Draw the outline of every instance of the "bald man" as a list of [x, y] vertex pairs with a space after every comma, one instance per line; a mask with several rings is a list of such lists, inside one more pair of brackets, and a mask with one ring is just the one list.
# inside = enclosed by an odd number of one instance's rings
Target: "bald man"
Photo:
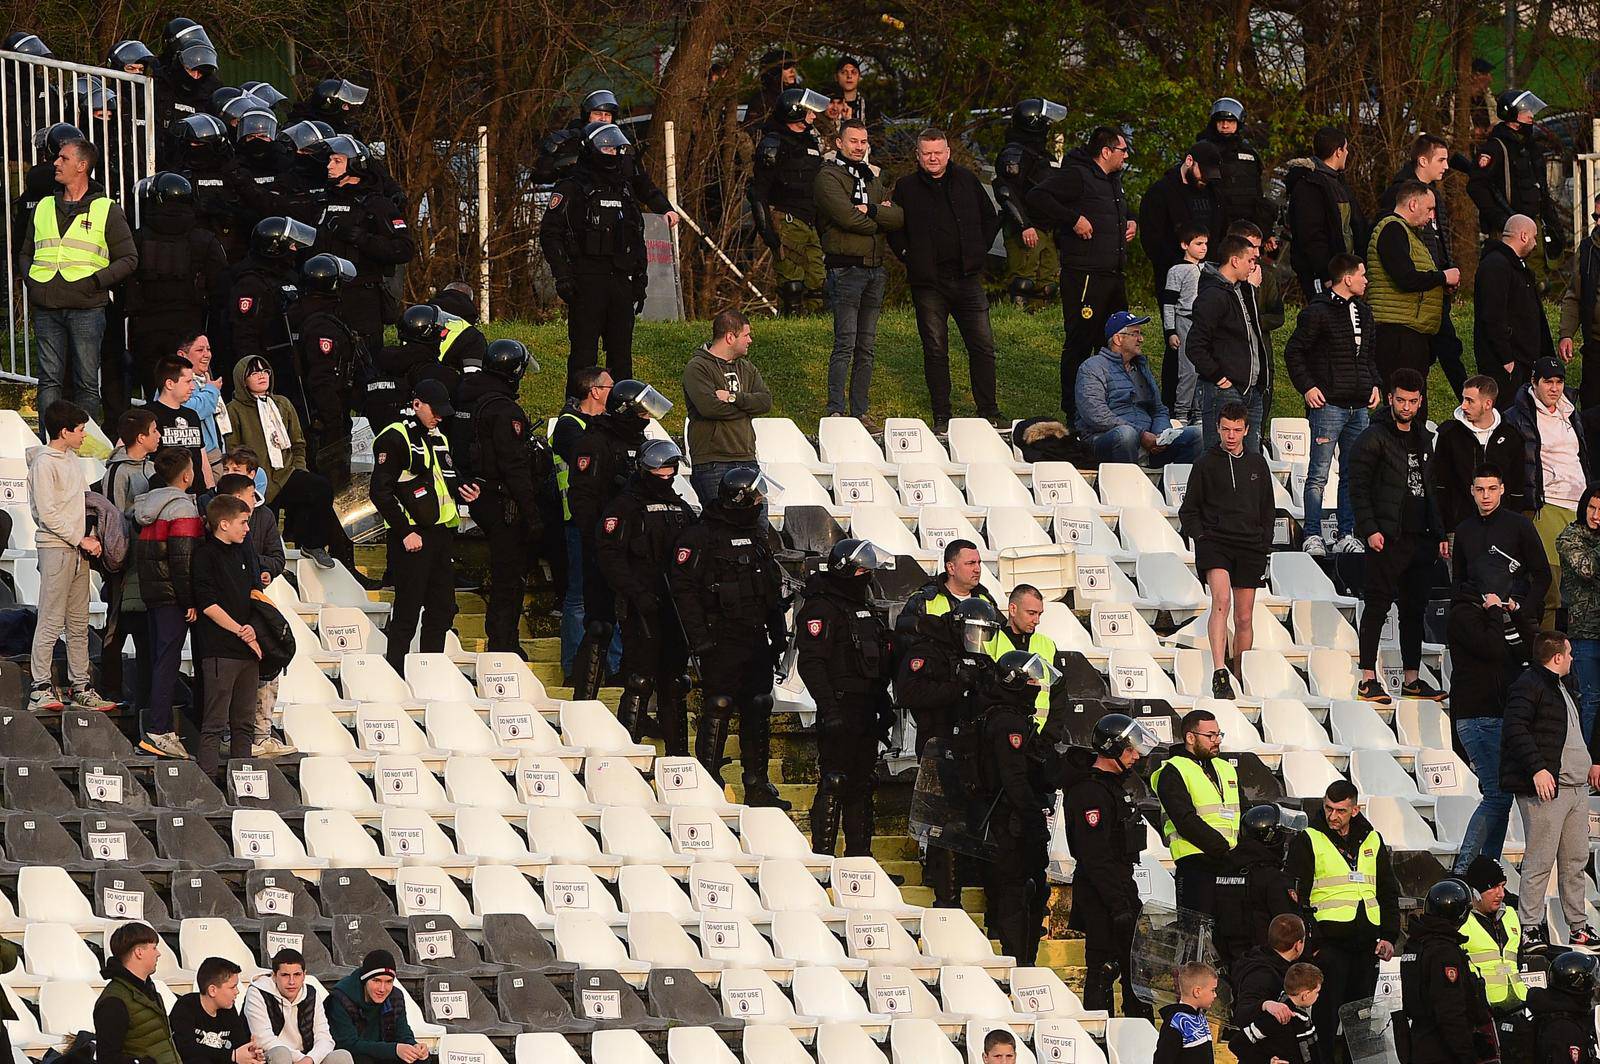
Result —
[[1540, 298], [1538, 281], [1527, 262], [1539, 239], [1535, 220], [1519, 213], [1507, 219], [1501, 237], [1485, 244], [1476, 278], [1474, 294], [1474, 345], [1479, 372], [1494, 378], [1500, 387], [1497, 408], [1508, 410], [1519, 392], [1528, 384], [1533, 366], [1540, 359], [1557, 355]]

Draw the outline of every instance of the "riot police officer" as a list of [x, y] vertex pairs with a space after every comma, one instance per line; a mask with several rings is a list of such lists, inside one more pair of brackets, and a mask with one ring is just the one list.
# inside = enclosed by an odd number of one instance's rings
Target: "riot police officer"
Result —
[[291, 108], [288, 118], [291, 123], [310, 120], [320, 121], [332, 127], [335, 133], [356, 136], [355, 113], [367, 100], [369, 93], [367, 88], [344, 79], [328, 78], [318, 82], [310, 96], [298, 102]]
[[[1216, 145], [1220, 155], [1221, 176], [1214, 188], [1221, 216], [1221, 234], [1237, 220], [1250, 221], [1269, 234], [1273, 231], [1276, 212], [1263, 193], [1263, 167], [1257, 148], [1245, 137], [1242, 127], [1244, 107], [1236, 98], [1224, 97], [1213, 102], [1208, 123], [1195, 139]], [[1220, 243], [1221, 236], [1212, 234], [1214, 240]]]
[[141, 40], [121, 40], [112, 47], [108, 54], [107, 67], [127, 73], [142, 75], [153, 75], [156, 65], [156, 56]]
[[[1532, 988], [1528, 994], [1528, 1005], [1533, 1014], [1535, 1051], [1530, 1059], [1536, 1064], [1596, 1064], [1600, 1059], [1600, 1047], [1597, 1043], [1594, 1019], [1594, 1001], [1597, 979], [1597, 960], [1594, 954], [1568, 949], [1552, 959], [1547, 972], [1547, 988]], [[1517, 1058], [1504, 1056], [1508, 1062]]]
[[1000, 941], [1003, 954], [1014, 957], [1019, 965], [1031, 965], [1036, 957], [1049, 891], [1047, 879], [1049, 833], [1047, 819], [1053, 811], [1061, 770], [1053, 745], [1037, 733], [1032, 721], [1034, 700], [1041, 689], [1047, 689], [1060, 677], [1053, 665], [1039, 654], [1014, 649], [1001, 655], [980, 694], [983, 715], [981, 777], [984, 796], [992, 801], [989, 828], [999, 850], [988, 869], [986, 926], [992, 928]]
[[649, 420], [663, 418], [673, 405], [655, 389], [635, 379], [617, 380], [607, 397], [605, 413], [592, 417], [574, 445], [568, 479], [568, 502], [581, 542], [585, 631], [572, 663], [574, 698], [594, 698], [601, 685], [606, 657], [615, 630], [616, 598], [598, 565], [597, 534], [604, 511], [632, 476]]
[[322, 218], [329, 191], [327, 172], [329, 153], [327, 139], [318, 123], [303, 120], [280, 129], [275, 143], [282, 163], [274, 191], [283, 214], [313, 226]]
[[353, 264], [339, 256], [323, 253], [311, 256], [301, 268], [300, 298], [289, 310], [290, 321], [298, 337], [297, 369], [302, 379], [309, 416], [309, 450], [313, 469], [330, 480], [336, 492], [349, 482], [351, 414], [356, 378], [364, 373], [369, 356], [364, 342], [342, 317], [342, 292], [357, 275]]
[[178, 120], [172, 128], [180, 170], [194, 187], [196, 222], [216, 235], [231, 263], [238, 262], [246, 250], [250, 231], [242, 226], [248, 208], [261, 217], [261, 209], [271, 204], [271, 198], [246, 177], [233, 156], [227, 128], [221, 120], [211, 114], [197, 114]]
[[[688, 754], [687, 694], [690, 686], [687, 671], [688, 652], [667, 579], [681, 534], [694, 520], [694, 512], [676, 490], [674, 480], [683, 457], [675, 442], [650, 439], [639, 451], [636, 468], [623, 489], [604, 509], [597, 541], [599, 569], [614, 592], [623, 631], [623, 691], [616, 715], [637, 742], [647, 727], [663, 737], [668, 755]], [[654, 693], [657, 711], [653, 723], [646, 725], [646, 708]]]
[[586, 129], [577, 167], [552, 190], [540, 234], [541, 246], [554, 278], [557, 294], [568, 307], [569, 364], [568, 392], [572, 374], [579, 368], [597, 364], [600, 344], [604, 344], [607, 368], [619, 379], [631, 376], [631, 348], [635, 315], [643, 309], [647, 284], [643, 217], [633, 192], [632, 179], [636, 164], [633, 146], [620, 128], [610, 123], [591, 123]]
[[1273, 804], [1260, 804], [1245, 811], [1242, 817], [1239, 838], [1228, 865], [1215, 874], [1215, 927], [1219, 954], [1224, 967], [1232, 971], [1233, 964], [1251, 948], [1266, 943], [1268, 927], [1275, 916], [1299, 912], [1292, 882], [1283, 867], [1286, 836], [1285, 815]]
[[[1529, 90], [1508, 89], [1497, 97], [1498, 122], [1478, 150], [1476, 164], [1469, 174], [1467, 190], [1479, 212], [1480, 233], [1491, 240], [1500, 236], [1508, 217], [1520, 213], [1540, 221], [1541, 234], [1547, 243], [1560, 241], [1563, 228], [1547, 189], [1545, 149], [1534, 121], [1547, 106], [1542, 99]], [[1560, 246], [1545, 249], [1552, 256], [1560, 254]], [[1542, 262], [1542, 256], [1531, 256], [1530, 265]]]
[[479, 496], [477, 485], [458, 482], [447, 440], [437, 426], [452, 413], [448, 392], [440, 381], [427, 379], [417, 382], [407, 415], [379, 430], [374, 441], [374, 468], [370, 483], [370, 500], [387, 526], [387, 569], [396, 593], [386, 633], [389, 638], [386, 659], [402, 675], [405, 658], [421, 618], [421, 652], [441, 652], [456, 611], [453, 542], [460, 519], [457, 501], [471, 503]]
[[480, 498], [471, 507], [474, 520], [484, 532], [489, 550], [489, 591], [485, 622], [486, 650], [521, 654], [518, 630], [529, 568], [543, 527], [544, 497], [552, 488], [553, 463], [545, 436], [517, 402], [521, 382], [528, 369], [539, 369], [523, 342], [501, 338], [488, 346], [482, 370], [463, 377], [457, 393], [459, 404], [472, 410], [466, 473], [480, 489]]
[[262, 216], [286, 213], [289, 202], [280, 186], [280, 180], [290, 163], [292, 153], [285, 142], [278, 140], [279, 126], [276, 115], [258, 106], [241, 115], [234, 129], [234, 156], [244, 181], [255, 187], [243, 205], [242, 226], [249, 231]]
[[781, 573], [769, 547], [763, 511], [766, 479], [754, 468], [736, 467], [723, 474], [715, 499], [705, 503], [700, 520], [681, 536], [668, 579], [691, 652], [697, 657], [703, 703], [695, 747], [695, 758], [719, 778], [730, 722], [737, 708], [745, 804], [789, 809], [768, 778], [773, 679], [788, 648]]
[[[453, 396], [463, 379], [461, 373], [449, 363], [444, 354], [461, 334], [462, 322], [431, 304], [418, 304], [407, 308], [402, 314], [396, 329], [398, 344], [384, 347], [373, 355], [370, 370], [361, 386], [361, 404], [371, 426], [385, 425], [405, 408], [407, 399], [416, 383], [423, 379], [438, 379]], [[455, 443], [466, 444], [465, 434], [457, 431], [458, 417], [451, 417], [441, 428]]]
[[1135, 996], [1132, 981], [1131, 952], [1134, 929], [1142, 904], [1132, 871], [1145, 845], [1146, 823], [1126, 785], [1135, 764], [1157, 748], [1157, 739], [1141, 724], [1122, 713], [1103, 716], [1094, 726], [1092, 751], [1070, 750], [1066, 756], [1064, 807], [1065, 833], [1075, 864], [1070, 927], [1085, 933], [1085, 987], [1082, 1000], [1086, 1009], [1110, 1011], [1113, 1003], [1112, 982], [1120, 969], [1123, 992], [1122, 1015], [1151, 1019], [1151, 1009]]
[[1462, 948], [1461, 925], [1471, 911], [1472, 890], [1460, 879], [1444, 879], [1427, 891], [1423, 912], [1412, 919], [1400, 965], [1403, 1011], [1395, 1013], [1394, 1038], [1399, 1057], [1411, 1064], [1476, 1064], [1480, 1061], [1496, 1059], [1493, 1019], [1486, 1004], [1483, 984]]
[[1194, 710], [1183, 717], [1181, 742], [1172, 745], [1168, 759], [1152, 774], [1151, 782], [1163, 809], [1163, 833], [1175, 863], [1178, 908], [1210, 915], [1214, 912], [1214, 890], [1216, 871], [1227, 866], [1239, 835], [1240, 805], [1236, 767], [1220, 755], [1222, 734], [1219, 723], [1209, 710]]
[[349, 259], [356, 266], [357, 278], [344, 292], [342, 314], [373, 350], [382, 345], [384, 318], [382, 288], [385, 277], [414, 257], [415, 248], [402, 208], [382, 193], [373, 179], [368, 147], [343, 133], [328, 140], [327, 176], [330, 186], [318, 232], [317, 249]]
[[1054, 235], [1049, 227], [1036, 227], [1025, 205], [1026, 193], [1059, 166], [1046, 140], [1051, 125], [1066, 118], [1066, 107], [1042, 98], [1029, 98], [1018, 102], [1013, 109], [1007, 142], [996, 157], [992, 189], [1000, 210], [1007, 259], [1006, 280], [1008, 294], [1017, 305], [1031, 310], [1053, 298], [1056, 291], [1058, 271]]
[[565, 176], [576, 165], [584, 143], [584, 132], [591, 123], [614, 123], [621, 107], [611, 89], [601, 88], [589, 92], [580, 102], [576, 115], [563, 126], [548, 133], [540, 143], [540, 153], [535, 164], [534, 177], [541, 182], [553, 182]]
[[[874, 818], [874, 787], [878, 745], [886, 740], [894, 718], [887, 693], [888, 665], [887, 626], [872, 607], [869, 594], [872, 574], [893, 560], [868, 540], [843, 539], [832, 547], [825, 565], [805, 582], [805, 603], [796, 615], [797, 670], [817, 704], [819, 785], [810, 814], [812, 852], [835, 855], [841, 823], [845, 834], [845, 857], [871, 854]], [[741, 752], [747, 766], [753, 754]]]
[[176, 168], [187, 132], [176, 127], [187, 118], [207, 114], [212, 96], [222, 85], [216, 74], [217, 51], [202, 26], [188, 19], [175, 19], [168, 23], [160, 65], [155, 74], [155, 120], [153, 132], [157, 139], [157, 167]]
[[[227, 366], [256, 355], [267, 359], [277, 380], [286, 380], [296, 375], [293, 365], [293, 338], [287, 318], [288, 310], [299, 297], [299, 275], [295, 264], [298, 255], [312, 246], [317, 236], [314, 228], [296, 220], [275, 215], [258, 222], [251, 235], [249, 252], [230, 272], [231, 281], [225, 309]], [[304, 419], [308, 411], [298, 411]]]
[[816, 115], [828, 109], [828, 98], [813, 90], [793, 87], [782, 92], [757, 141], [753, 172], [747, 192], [756, 231], [774, 253], [780, 304], [785, 315], [821, 310], [825, 275], [822, 249], [816, 229], [814, 182], [822, 163], [822, 147], [813, 128]]

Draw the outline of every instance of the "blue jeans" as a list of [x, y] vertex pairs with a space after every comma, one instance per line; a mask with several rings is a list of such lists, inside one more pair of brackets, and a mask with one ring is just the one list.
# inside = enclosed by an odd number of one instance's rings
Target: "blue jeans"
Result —
[[42, 415], [51, 403], [66, 397], [68, 379], [73, 384], [72, 401], [82, 407], [98, 422], [102, 416], [100, 389], [100, 356], [106, 313], [104, 308], [78, 309], [51, 309], [34, 305], [30, 311], [37, 345], [38, 363], [38, 409]]
[[[690, 476], [691, 485], [703, 506], [716, 500], [720, 483], [725, 473], [735, 469], [747, 469], [759, 471], [758, 462], [698, 462], [693, 465]], [[767, 511], [763, 503], [763, 513]]]
[[[569, 522], [564, 529], [568, 558], [568, 570], [566, 594], [562, 602], [562, 612], [560, 624], [560, 657], [563, 674], [570, 674], [576, 651], [584, 633], [583, 565], [581, 537], [576, 527]], [[620, 626], [613, 638], [608, 654], [607, 671], [614, 674], [619, 670], [621, 659]]]
[[1337, 526], [1340, 537], [1353, 534], [1354, 517], [1349, 492], [1350, 481], [1349, 462], [1355, 440], [1370, 424], [1370, 415], [1366, 406], [1344, 407], [1328, 403], [1319, 409], [1307, 409], [1311, 435], [1308, 468], [1304, 484], [1304, 527], [1307, 535], [1323, 535], [1323, 493], [1326, 486], [1336, 445], [1340, 455], [1340, 480], [1337, 504]]
[[[1141, 431], [1131, 426], [1123, 425], [1093, 437], [1092, 446], [1098, 459], [1103, 462], [1137, 463], [1146, 455], [1140, 446]], [[1148, 455], [1148, 465], [1155, 469], [1170, 463], [1192, 463], [1199, 454], [1202, 436], [1199, 426], [1187, 426], [1181, 430], [1179, 437], [1159, 454]]]
[[1579, 709], [1585, 740], [1592, 736], [1597, 710], [1600, 706], [1600, 640], [1572, 638], [1571, 642], [1573, 662], [1572, 670], [1576, 675], [1579, 687]]
[[1502, 721], [1497, 718], [1465, 718], [1455, 722], [1456, 732], [1462, 746], [1466, 751], [1482, 792], [1482, 799], [1468, 824], [1454, 870], [1461, 874], [1480, 853], [1498, 860], [1503, 850], [1513, 798], [1500, 788], [1500, 768]]
[[1219, 412], [1222, 406], [1231, 401], [1241, 402], [1246, 406], [1248, 430], [1244, 444], [1245, 451], [1260, 453], [1260, 433], [1264, 415], [1265, 391], [1260, 385], [1247, 389], [1241, 389], [1236, 385], [1226, 389], [1219, 388], [1214, 382], [1200, 381], [1200, 398], [1204, 436], [1201, 450], [1208, 451], [1219, 444], [1220, 440], [1217, 428]]
[[843, 267], [827, 269], [826, 285], [833, 311], [834, 337], [827, 373], [828, 394], [827, 414], [843, 414], [846, 410], [846, 384], [848, 378], [849, 414], [858, 418], [867, 413], [869, 407], [871, 379], [874, 362], [876, 334], [886, 285], [886, 270], [881, 267]]

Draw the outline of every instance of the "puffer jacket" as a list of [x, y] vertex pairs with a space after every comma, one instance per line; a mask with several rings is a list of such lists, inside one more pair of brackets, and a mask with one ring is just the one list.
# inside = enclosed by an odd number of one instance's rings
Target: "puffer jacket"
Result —
[[[1355, 521], [1355, 535], [1363, 541], [1377, 531], [1390, 539], [1400, 534], [1403, 505], [1407, 496], [1409, 467], [1406, 443], [1387, 409], [1380, 409], [1351, 449], [1351, 500]], [[1428, 478], [1424, 476], [1426, 527], [1417, 531], [1426, 537], [1442, 539]], [[1413, 422], [1411, 432], [1420, 433], [1423, 446], [1422, 462], [1425, 466], [1432, 451], [1433, 435], [1420, 420]]]
[[[1292, 238], [1290, 245], [1291, 265], [1298, 277], [1326, 280], [1331, 259], [1340, 253], [1359, 253], [1366, 243], [1366, 224], [1353, 200], [1342, 173], [1335, 171], [1320, 160], [1295, 159], [1289, 161], [1286, 178]], [[1350, 239], [1346, 241], [1346, 215]]]
[[[1121, 275], [1127, 262], [1127, 243], [1123, 236], [1131, 214], [1123, 191], [1121, 171], [1106, 173], [1084, 147], [1067, 152], [1060, 169], [1029, 191], [1025, 200], [1028, 213], [1054, 229], [1062, 268], [1088, 273]], [[1091, 236], [1085, 240], [1072, 230], [1080, 217], [1088, 220], [1092, 228]]]
[[[1524, 494], [1522, 503], [1524, 510], [1536, 512], [1544, 506], [1544, 474], [1541, 456], [1541, 441], [1538, 429], [1538, 417], [1531, 385], [1519, 388], [1510, 407], [1505, 413], [1505, 420], [1522, 434], [1524, 446]], [[1567, 387], [1564, 396], [1573, 405], [1569, 419], [1577, 438], [1579, 457], [1586, 481], [1593, 479], [1594, 471], [1580, 397], [1574, 389]]]
[[1582, 496], [1577, 510], [1578, 518], [1559, 533], [1555, 541], [1560, 563], [1561, 598], [1568, 610], [1568, 620], [1565, 630], [1571, 639], [1600, 639], [1600, 531], [1589, 529], [1585, 517], [1589, 505], [1600, 493], [1600, 488], [1590, 486]]
[[[1322, 292], [1302, 310], [1284, 350], [1286, 367], [1295, 390], [1303, 394], [1314, 387], [1321, 389], [1327, 403], [1343, 407], [1367, 406], [1374, 387], [1381, 386], [1374, 359], [1375, 322], [1371, 308], [1360, 298], [1349, 300], [1330, 292]], [[1357, 320], [1360, 324], [1359, 336], [1356, 327]]]
[[1201, 380], [1212, 383], [1224, 378], [1241, 391], [1250, 384], [1253, 369], [1255, 386], [1262, 389], [1270, 387], [1271, 349], [1264, 336], [1256, 288], [1247, 281], [1231, 282], [1208, 262], [1202, 269], [1185, 351]]
[[195, 548], [206, 532], [194, 497], [185, 490], [161, 485], [135, 500], [133, 516], [138, 527], [137, 567], [140, 595], [147, 609], [173, 605], [187, 610], [193, 606], [192, 582], [192, 561]]
[[[1503, 789], [1513, 794], [1530, 795], [1535, 793], [1534, 775], [1541, 770], [1549, 771], [1559, 783], [1562, 751], [1566, 740], [1568, 715], [1560, 687], [1566, 686], [1568, 695], [1576, 701], [1578, 697], [1572, 676], [1558, 677], [1545, 666], [1536, 664], [1527, 669], [1510, 686], [1503, 715], [1500, 781]], [[1591, 764], [1600, 764], [1600, 729], [1596, 729], [1588, 744]]]

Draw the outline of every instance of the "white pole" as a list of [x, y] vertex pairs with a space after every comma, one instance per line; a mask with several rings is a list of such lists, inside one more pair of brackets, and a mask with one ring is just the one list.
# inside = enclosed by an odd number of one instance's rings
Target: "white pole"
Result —
[[481, 124], [478, 128], [478, 223], [481, 261], [480, 266], [480, 318], [485, 321], [490, 320], [490, 275], [489, 220], [490, 204], [488, 150], [488, 127]]
[[[678, 203], [678, 194], [675, 152], [675, 124], [668, 120], [664, 125], [664, 150], [666, 185], [665, 192], [668, 200], [675, 208]], [[678, 261], [680, 250], [677, 226], [670, 227], [672, 240], [674, 259]]]

